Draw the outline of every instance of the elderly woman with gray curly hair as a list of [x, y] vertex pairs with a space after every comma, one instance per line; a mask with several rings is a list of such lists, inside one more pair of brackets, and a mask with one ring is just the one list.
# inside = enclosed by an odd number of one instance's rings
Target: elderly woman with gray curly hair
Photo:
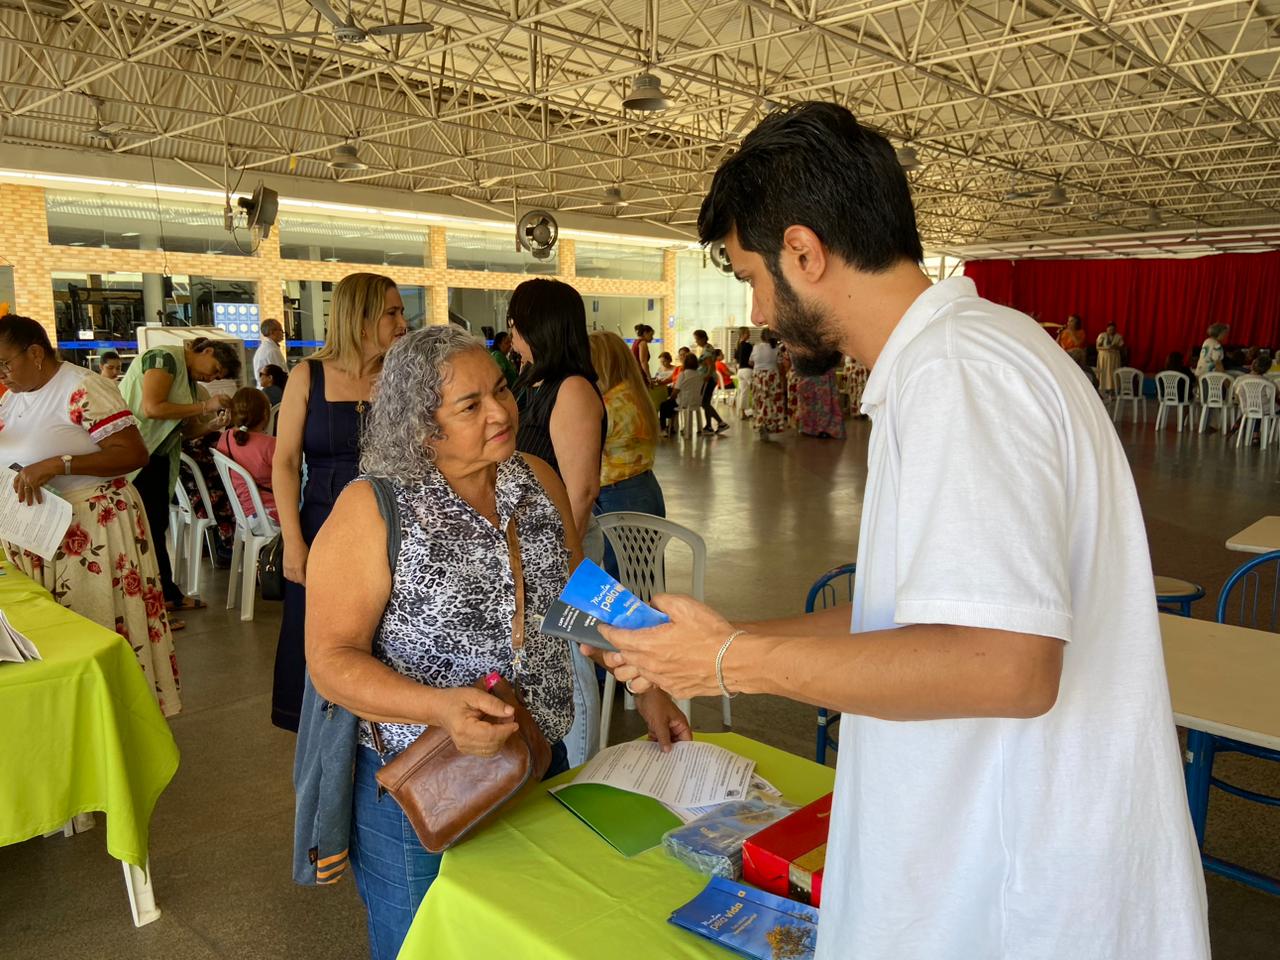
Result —
[[[394, 958], [423, 896], [438, 872], [440, 857], [424, 851], [403, 813], [388, 794], [379, 798], [375, 774], [381, 762], [410, 745], [428, 725], [443, 726], [461, 752], [491, 756], [517, 728], [505, 702], [471, 684], [493, 670], [516, 682], [554, 753], [548, 777], [568, 767], [562, 739], [573, 721], [572, 669], [568, 644], [539, 631], [541, 615], [561, 591], [582, 554], [565, 487], [545, 461], [516, 452], [517, 408], [506, 378], [480, 341], [452, 326], [434, 326], [409, 334], [387, 351], [373, 411], [362, 438], [361, 476], [342, 492], [311, 550], [308, 567], [306, 654], [312, 682], [318, 694], [361, 717], [349, 855], [367, 909], [372, 956]], [[652, 736], [664, 743], [691, 738], [687, 720], [663, 692], [637, 699]], [[369, 477], [386, 477], [392, 488], [402, 536], [398, 557], [392, 570], [385, 547], [386, 527]], [[513, 649], [512, 623], [521, 566], [524, 583], [525, 639], [519, 651]], [[519, 544], [520, 565], [510, 562], [508, 530]], [[376, 723], [382, 755], [374, 749]]]

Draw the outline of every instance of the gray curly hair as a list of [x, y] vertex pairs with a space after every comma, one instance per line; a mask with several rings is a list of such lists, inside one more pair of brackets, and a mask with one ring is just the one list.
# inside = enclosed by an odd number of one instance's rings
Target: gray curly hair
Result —
[[434, 461], [434, 451], [428, 444], [443, 437], [435, 416], [441, 404], [447, 366], [453, 357], [470, 350], [485, 350], [484, 343], [455, 325], [431, 325], [405, 335], [386, 352], [376, 388], [371, 412], [362, 434], [361, 447], [361, 469], [363, 473], [389, 477], [404, 483], [416, 482], [427, 476]]

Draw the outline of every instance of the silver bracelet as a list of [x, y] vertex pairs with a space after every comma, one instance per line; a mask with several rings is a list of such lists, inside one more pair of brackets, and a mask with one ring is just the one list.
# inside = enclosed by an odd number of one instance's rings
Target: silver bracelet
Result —
[[718, 684], [722, 694], [725, 698], [732, 699], [736, 697], [737, 693], [730, 693], [725, 684], [723, 674], [723, 660], [730, 646], [738, 637], [747, 631], [740, 629], [731, 633], [719, 650], [715, 662], [715, 671]]

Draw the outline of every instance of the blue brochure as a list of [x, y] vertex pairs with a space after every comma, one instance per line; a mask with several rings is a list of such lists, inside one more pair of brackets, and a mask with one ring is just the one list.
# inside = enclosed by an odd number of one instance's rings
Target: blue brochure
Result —
[[785, 957], [789, 960], [811, 960], [815, 953], [819, 909], [719, 877], [713, 877], [701, 893], [671, 915], [670, 922], [746, 956], [766, 960]]
[[563, 602], [588, 614], [607, 624], [625, 629], [638, 629], [670, 622], [667, 616], [644, 603], [610, 575], [589, 559], [584, 559], [573, 573], [560, 596]]

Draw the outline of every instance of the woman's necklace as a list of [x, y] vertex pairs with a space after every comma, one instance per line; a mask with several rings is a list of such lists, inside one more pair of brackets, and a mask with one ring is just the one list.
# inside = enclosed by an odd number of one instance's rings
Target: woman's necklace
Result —
[[357, 413], [363, 415], [365, 411], [366, 407], [366, 403], [363, 399], [356, 402], [356, 409]]

